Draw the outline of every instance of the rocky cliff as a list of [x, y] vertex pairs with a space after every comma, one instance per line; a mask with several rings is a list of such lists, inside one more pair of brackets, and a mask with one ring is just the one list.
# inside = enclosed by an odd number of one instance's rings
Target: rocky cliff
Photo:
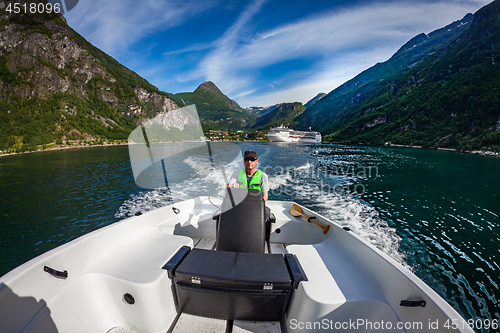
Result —
[[[134, 127], [159, 113], [167, 112], [179, 108], [178, 103], [171, 99], [168, 94], [160, 91], [135, 73], [121, 65], [116, 60], [93, 46], [67, 25], [63, 16], [56, 14], [16, 14], [6, 11], [9, 1], [0, 1], [0, 149], [26, 149], [61, 140], [73, 133], [85, 133], [87, 138], [118, 139], [125, 139]], [[16, 1], [28, 4], [35, 1]]]

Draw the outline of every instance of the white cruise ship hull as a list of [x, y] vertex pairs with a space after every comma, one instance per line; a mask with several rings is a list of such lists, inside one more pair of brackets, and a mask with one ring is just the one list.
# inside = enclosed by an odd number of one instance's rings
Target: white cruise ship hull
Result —
[[306, 132], [300, 131], [296, 131], [286, 128], [273, 128], [268, 132], [266, 136], [270, 142], [275, 142], [298, 143], [321, 143], [322, 139], [320, 132], [311, 132], [313, 131]]
[[286, 137], [282, 137], [282, 136], [278, 134], [279, 135], [269, 135], [269, 134], [265, 136], [267, 137], [269, 141], [274, 142], [292, 142], [290, 138]]

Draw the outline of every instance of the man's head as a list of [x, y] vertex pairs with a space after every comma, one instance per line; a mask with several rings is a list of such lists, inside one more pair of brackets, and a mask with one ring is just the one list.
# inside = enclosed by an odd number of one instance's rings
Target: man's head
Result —
[[258, 161], [258, 157], [257, 152], [256, 152], [252, 150], [246, 150], [244, 154], [244, 160], [245, 168], [250, 171], [255, 169], [257, 165]]

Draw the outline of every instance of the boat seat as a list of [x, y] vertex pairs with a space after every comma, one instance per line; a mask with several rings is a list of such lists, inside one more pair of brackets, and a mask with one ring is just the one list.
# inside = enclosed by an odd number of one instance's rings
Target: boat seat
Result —
[[163, 266], [172, 282], [172, 286], [175, 293], [176, 307], [178, 313], [185, 313], [198, 316], [222, 319], [246, 320], [251, 321], [280, 321], [285, 313], [290, 297], [294, 291], [305, 278], [296, 257], [290, 254], [285, 255], [279, 254], [249, 253], [205, 250], [184, 246]]
[[259, 190], [252, 189], [228, 188], [226, 195], [221, 206], [221, 213], [218, 219], [217, 241], [216, 250], [221, 251], [256, 253], [264, 253], [266, 232], [264, 220], [264, 202], [262, 194]]

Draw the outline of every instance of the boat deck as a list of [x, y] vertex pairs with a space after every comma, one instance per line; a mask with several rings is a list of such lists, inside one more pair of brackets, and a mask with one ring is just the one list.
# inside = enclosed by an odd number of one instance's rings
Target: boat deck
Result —
[[[216, 210], [206, 196], [187, 200], [142, 214], [95, 231], [37, 257], [7, 274], [0, 281], [0, 306], [10, 311], [0, 311], [0, 322], [11, 324], [1, 329], [8, 331], [79, 333], [96, 332], [118, 333], [169, 332], [283, 332], [309, 333], [311, 329], [292, 325], [292, 320], [296, 323], [341, 323], [361, 319], [366, 323], [391, 323], [393, 332], [418, 333], [423, 329], [397, 329], [396, 323], [459, 322], [462, 317], [422, 281], [374, 247], [359, 239], [355, 235], [315, 212], [302, 207], [305, 216], [315, 216], [315, 221], [332, 226], [326, 235], [315, 223], [308, 223], [306, 218], [292, 216], [289, 211], [294, 203], [282, 201], [268, 201], [267, 205], [276, 217], [271, 230], [271, 253], [290, 253], [296, 256], [307, 278], [293, 292], [285, 315], [280, 322], [230, 321], [206, 318], [185, 314], [177, 315], [171, 279], [162, 267], [182, 246], [211, 250], [215, 248], [216, 225], [213, 216]], [[65, 278], [58, 278], [47, 271], [47, 267], [69, 275]], [[465, 333], [474, 333], [467, 325], [450, 331]], [[376, 332], [363, 326], [356, 332]], [[450, 332], [443, 327], [435, 332]]]
[[239, 333], [256, 332], [279, 333], [281, 332], [281, 327], [280, 322], [258, 322], [235, 320], [234, 322], [231, 320], [225, 320], [201, 317], [187, 314], [181, 314], [174, 328], [166, 333], [190, 333], [194, 332], [205, 333], [228, 332]]
[[[229, 332], [237, 333], [258, 332], [278, 333], [281, 332], [281, 326], [279, 321], [260, 322], [236, 320], [225, 320], [201, 317], [188, 314], [182, 313], [177, 319], [167, 333], [187, 333], [198, 332], [202, 333]], [[208, 238], [192, 238], [196, 248], [212, 250], [215, 249], [216, 244], [214, 239]], [[285, 245], [281, 244], [273, 244], [271, 246], [271, 253], [286, 253]], [[266, 254], [267, 252], [267, 245], [266, 247]]]

